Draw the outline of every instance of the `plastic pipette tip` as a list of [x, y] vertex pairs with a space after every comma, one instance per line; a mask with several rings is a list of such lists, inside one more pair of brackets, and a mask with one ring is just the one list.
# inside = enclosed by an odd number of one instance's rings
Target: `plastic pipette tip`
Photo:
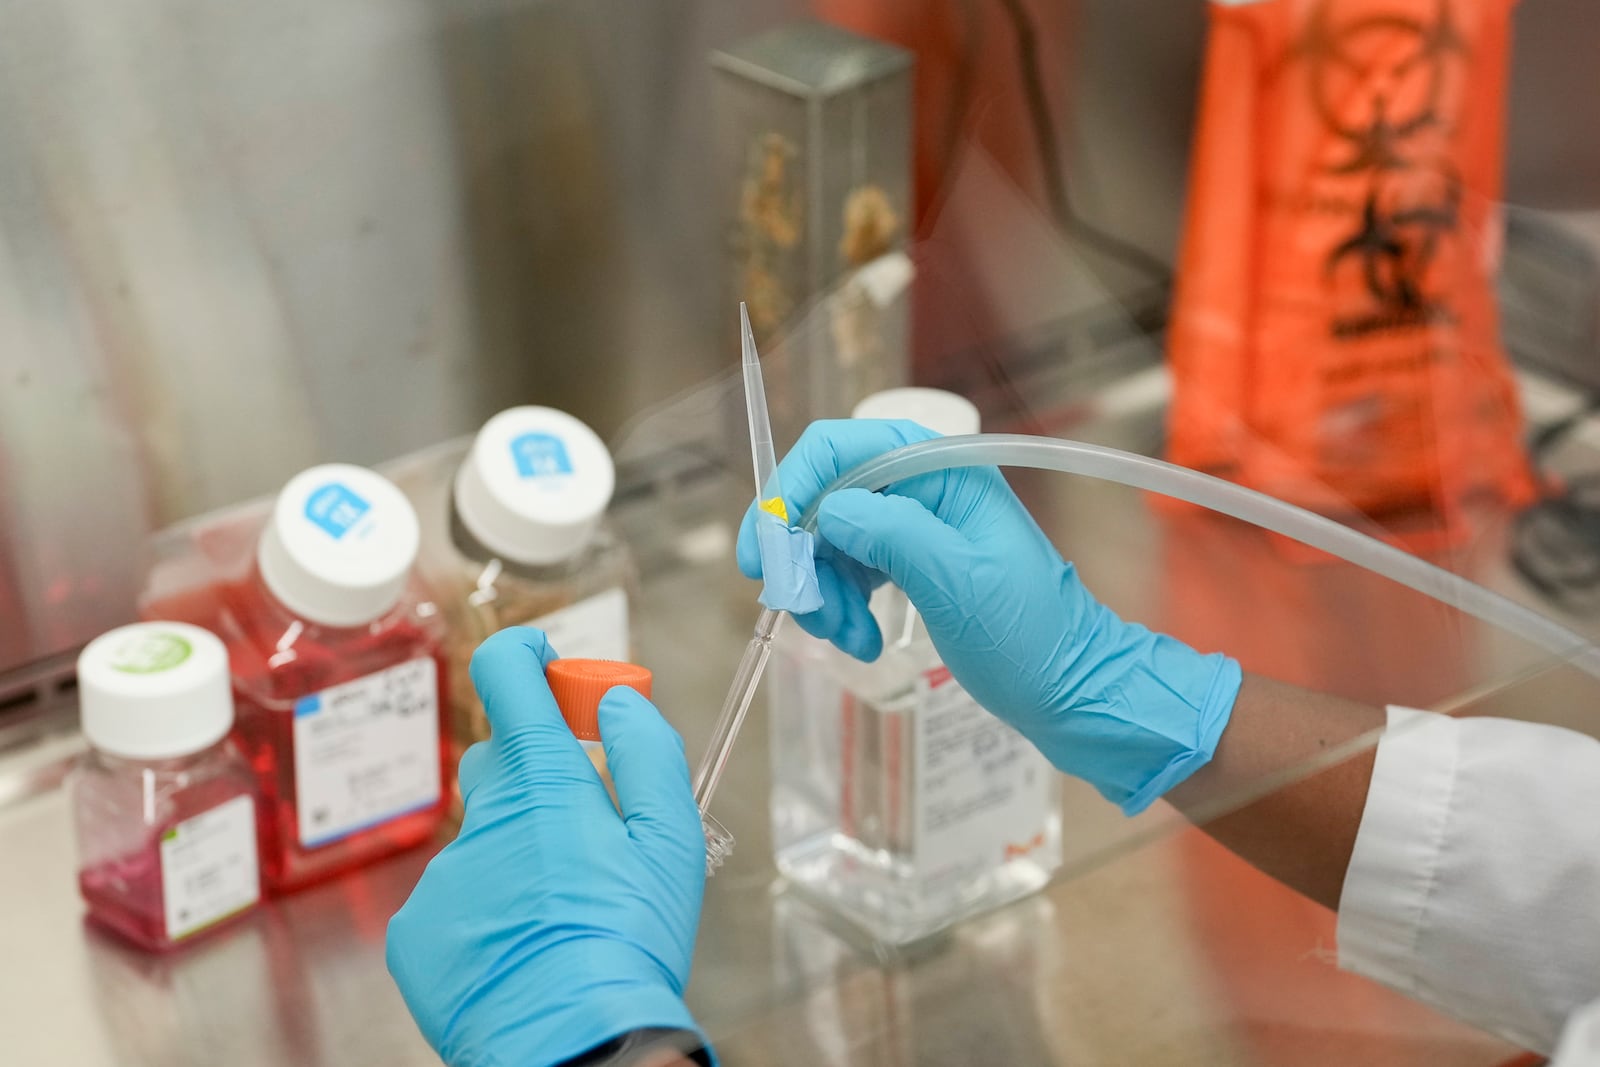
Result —
[[732, 852], [735, 841], [732, 834], [725, 828], [708, 812], [702, 810], [701, 815], [706, 845], [706, 877], [712, 876]]

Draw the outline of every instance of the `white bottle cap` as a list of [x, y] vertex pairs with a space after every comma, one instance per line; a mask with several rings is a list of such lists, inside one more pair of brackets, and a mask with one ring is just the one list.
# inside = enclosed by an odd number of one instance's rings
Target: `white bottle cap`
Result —
[[932, 388], [906, 387], [887, 390], [872, 394], [860, 401], [852, 412], [852, 418], [901, 419], [913, 421], [942, 436], [972, 435], [981, 432], [980, 412], [969, 400], [955, 393]]
[[167, 759], [193, 754], [220, 742], [233, 725], [234, 709], [226, 648], [216, 636], [196, 626], [174, 622], [147, 622], [120, 627], [92, 640], [79, 655], [77, 669], [83, 734], [94, 748], [115, 756], [134, 759]]
[[455, 509], [467, 531], [486, 548], [501, 558], [527, 565], [551, 564], [571, 558], [589, 542], [611, 499], [615, 481], [614, 465], [605, 444], [586, 424], [563, 412], [546, 407], [524, 406], [506, 410], [492, 417], [477, 434], [471, 452], [457, 473], [454, 486]]
[[381, 616], [400, 600], [419, 548], [419, 523], [413, 507], [396, 487], [372, 470], [345, 464], [328, 464], [308, 469], [291, 479], [281, 492], [258, 545], [257, 559], [266, 588], [295, 614], [311, 622], [336, 627], [357, 627]]

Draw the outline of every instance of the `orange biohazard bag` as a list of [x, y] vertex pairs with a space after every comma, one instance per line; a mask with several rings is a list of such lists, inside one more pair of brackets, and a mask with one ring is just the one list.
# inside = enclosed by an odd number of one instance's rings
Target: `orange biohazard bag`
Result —
[[1514, 383], [1499, 341], [1493, 282], [1499, 251], [1505, 89], [1511, 0], [1214, 0], [1169, 351], [1176, 390], [1169, 420], [1169, 458], [1329, 514], [1364, 513], [1420, 547], [1463, 534], [1462, 503], [1487, 494], [1515, 506], [1533, 495]]

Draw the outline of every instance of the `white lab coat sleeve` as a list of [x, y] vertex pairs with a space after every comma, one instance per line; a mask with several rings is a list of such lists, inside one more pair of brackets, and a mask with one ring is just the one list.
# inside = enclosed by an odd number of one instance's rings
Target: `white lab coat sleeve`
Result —
[[1600, 1067], [1600, 1002], [1596, 1002], [1578, 1012], [1568, 1023], [1555, 1055], [1550, 1062], [1550, 1067]]
[[1566, 729], [1499, 719], [1461, 719], [1391, 707], [1388, 731], [1377, 749], [1373, 777], [1343, 889], [1338, 918], [1339, 965], [1535, 1051], [1549, 1053], [1566, 1021], [1578, 1008], [1600, 997], [1600, 742]]

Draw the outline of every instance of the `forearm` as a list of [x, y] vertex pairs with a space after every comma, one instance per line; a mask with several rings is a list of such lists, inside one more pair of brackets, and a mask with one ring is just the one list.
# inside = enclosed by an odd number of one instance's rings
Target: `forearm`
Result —
[[[1377, 734], [1385, 725], [1385, 710], [1247, 674], [1212, 761], [1166, 795], [1169, 801], [1226, 847], [1269, 875], [1330, 908], [1337, 907], [1364, 810], [1373, 768]], [[1278, 785], [1279, 778], [1320, 758], [1331, 762], [1326, 768]], [[1242, 792], [1276, 785], [1259, 798], [1235, 808]]]
[[658, 1054], [648, 1056], [637, 1065], [637, 1067], [696, 1067], [691, 1061], [674, 1051], [665, 1051]]
[[566, 1063], [562, 1067], [709, 1067], [713, 1062], [707, 1049], [696, 1034], [686, 1031], [674, 1031], [658, 1028], [647, 1028], [619, 1036]]

